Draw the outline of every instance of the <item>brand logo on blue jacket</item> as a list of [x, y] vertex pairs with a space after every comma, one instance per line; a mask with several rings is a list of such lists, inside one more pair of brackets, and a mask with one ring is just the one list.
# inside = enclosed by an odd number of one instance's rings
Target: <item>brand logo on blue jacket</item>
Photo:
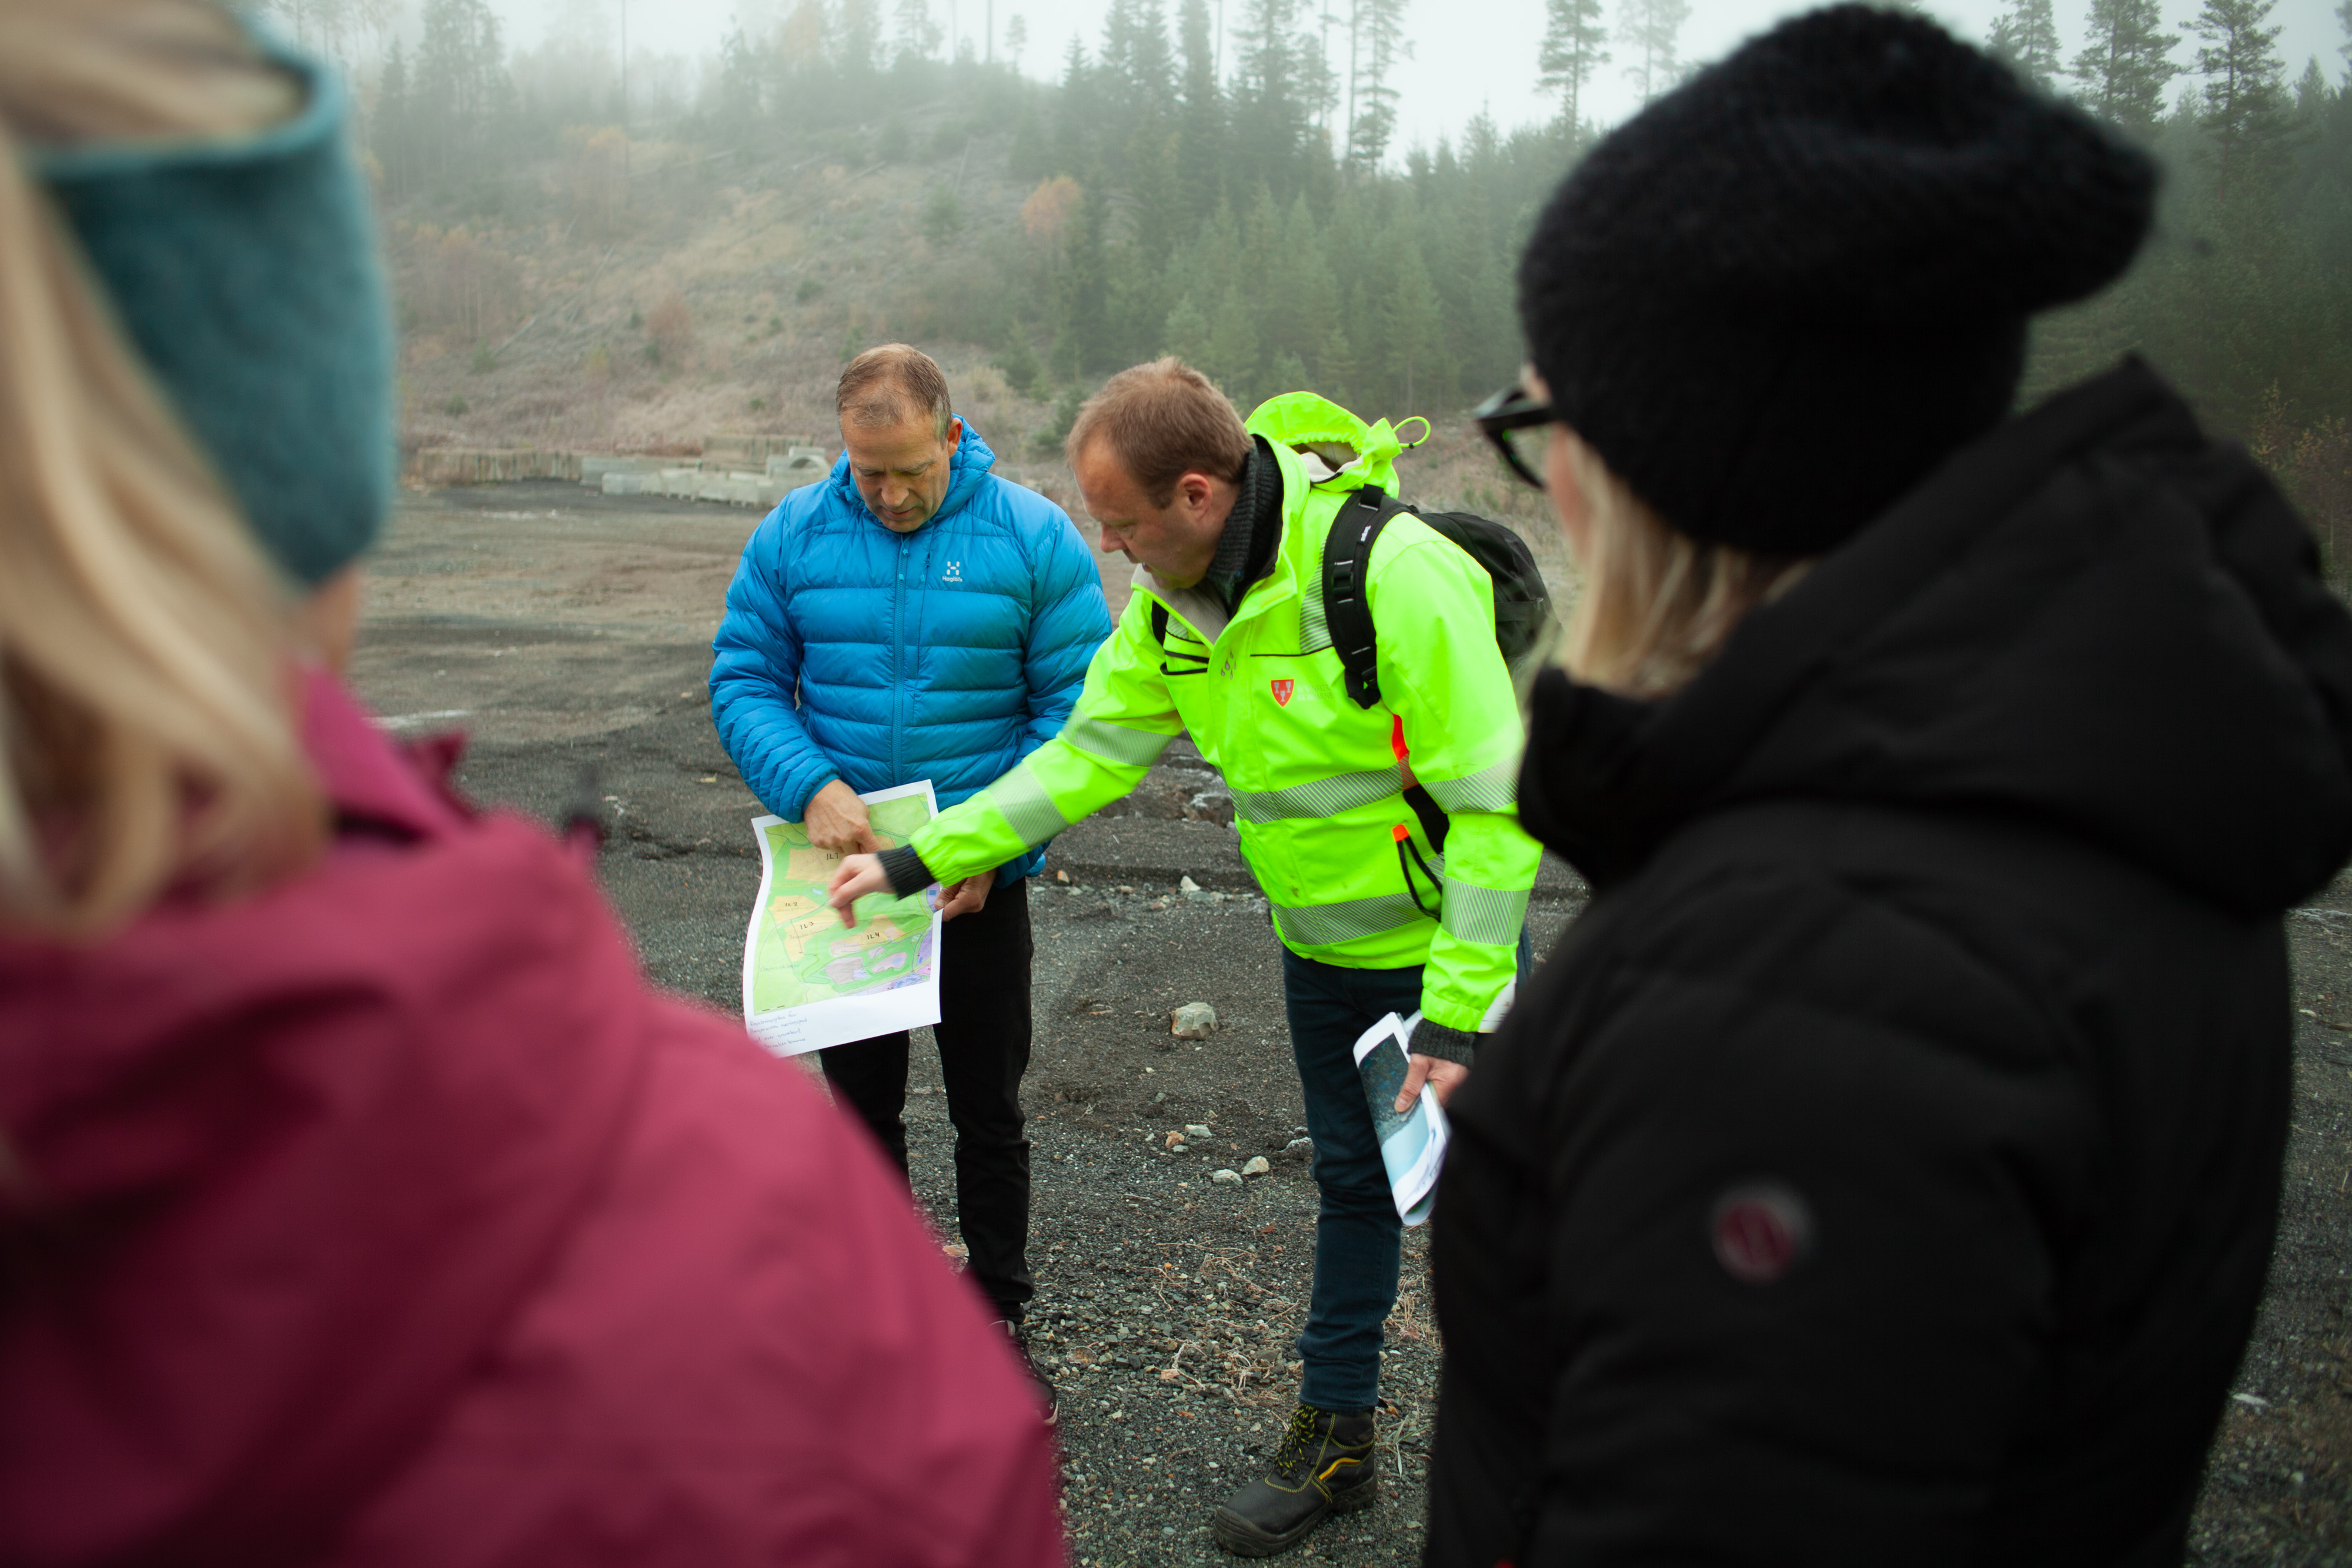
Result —
[[941, 580], [950, 583], [961, 583], [964, 580], [961, 575], [961, 562], [955, 560], [949, 560]]

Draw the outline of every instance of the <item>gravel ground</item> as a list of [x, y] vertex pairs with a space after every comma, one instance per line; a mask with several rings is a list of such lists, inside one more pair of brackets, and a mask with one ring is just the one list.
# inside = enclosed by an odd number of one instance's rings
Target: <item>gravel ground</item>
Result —
[[[1285, 1152], [1303, 1121], [1282, 1019], [1277, 946], [1238, 861], [1214, 775], [1180, 747], [1117, 816], [1091, 819], [1057, 840], [1033, 898], [1036, 1038], [1026, 1092], [1034, 1163], [1035, 1329], [1059, 1386], [1073, 1559], [1087, 1567], [1226, 1560], [1208, 1540], [1207, 1512], [1277, 1441], [1296, 1393], [1294, 1350], [1311, 1277], [1314, 1190], [1303, 1158]], [[705, 697], [709, 643], [732, 566], [756, 516], [710, 505], [598, 497], [546, 483], [410, 495], [375, 561], [354, 683], [408, 733], [457, 725], [476, 737], [461, 780], [480, 797], [554, 817], [591, 777], [610, 831], [604, 873], [655, 977], [737, 1012], [742, 935], [759, 877], [748, 821], [758, 810], [711, 733]], [[2260, 1324], [2215, 1448], [2191, 1536], [2191, 1563], [2288, 1568], [2352, 1563], [2352, 1338], [2347, 1336], [2347, 1185], [2352, 1176], [2352, 884], [2341, 883], [2288, 924], [2296, 968], [2298, 1104], [2276, 1257]], [[1425, 1232], [1408, 1233], [1403, 1289], [1385, 1351], [1381, 1505], [1330, 1523], [1291, 1559], [1351, 1564], [1416, 1561], [1438, 1352], [1425, 1284]], [[935, 1059], [917, 1050], [908, 1117], [916, 1189], [950, 1245], [955, 1233], [949, 1129]], [[1548, 862], [1532, 915], [1539, 955], [1581, 905], [1581, 884]], [[1169, 1035], [1169, 1011], [1191, 1000], [1213, 1005], [1223, 1027], [1199, 1043]], [[1236, 1188], [1209, 1179], [1259, 1154], [1272, 1167]], [[1189, 1124], [1211, 1134], [1168, 1145]]]

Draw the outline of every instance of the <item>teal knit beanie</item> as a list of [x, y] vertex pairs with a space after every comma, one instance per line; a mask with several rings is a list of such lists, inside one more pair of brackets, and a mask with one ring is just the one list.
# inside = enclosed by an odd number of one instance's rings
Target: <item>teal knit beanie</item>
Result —
[[294, 119], [241, 141], [100, 144], [42, 150], [31, 159], [31, 174], [47, 187], [131, 340], [205, 452], [270, 556], [297, 582], [314, 587], [359, 557], [377, 535], [388, 507], [396, 465], [391, 390], [394, 340], [366, 190], [346, 142], [349, 96], [334, 74], [265, 39], [256, 41], [300, 86], [305, 106]]

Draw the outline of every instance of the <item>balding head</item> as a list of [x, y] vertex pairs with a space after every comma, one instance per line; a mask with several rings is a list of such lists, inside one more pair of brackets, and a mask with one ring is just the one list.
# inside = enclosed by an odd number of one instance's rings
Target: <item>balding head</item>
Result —
[[936, 439], [945, 439], [952, 413], [948, 382], [939, 364], [928, 355], [908, 344], [893, 342], [867, 350], [852, 360], [843, 371], [836, 388], [836, 408], [845, 438], [852, 428], [871, 429], [900, 425], [928, 415]]

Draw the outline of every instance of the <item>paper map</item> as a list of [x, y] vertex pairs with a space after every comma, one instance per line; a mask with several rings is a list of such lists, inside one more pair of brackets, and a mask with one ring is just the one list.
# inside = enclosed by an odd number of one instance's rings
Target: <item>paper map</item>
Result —
[[1433, 1090], [1424, 1083], [1410, 1112], [1399, 1113], [1393, 1106], [1409, 1073], [1409, 1038], [1423, 1016], [1417, 1011], [1407, 1019], [1391, 1012], [1358, 1039], [1354, 1054], [1399, 1215], [1406, 1226], [1418, 1226], [1429, 1218], [1449, 1139], [1449, 1126]]
[[[761, 815], [751, 823], [761, 854], [761, 883], [747, 936], [743, 970], [744, 1019], [755, 1040], [783, 1056], [939, 1022], [938, 960], [940, 918], [922, 894], [901, 900], [876, 894], [858, 902], [856, 929], [845, 929], [827, 902], [827, 887], [843, 856], [811, 845], [803, 824]], [[930, 782], [924, 781], [864, 795], [874, 835], [884, 849], [902, 844], [937, 812]]]

